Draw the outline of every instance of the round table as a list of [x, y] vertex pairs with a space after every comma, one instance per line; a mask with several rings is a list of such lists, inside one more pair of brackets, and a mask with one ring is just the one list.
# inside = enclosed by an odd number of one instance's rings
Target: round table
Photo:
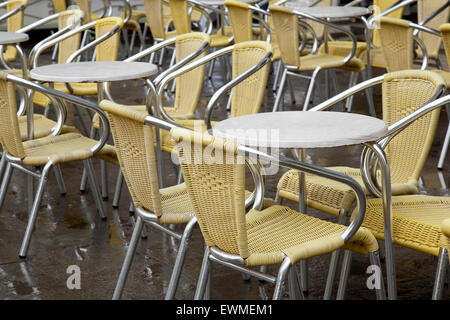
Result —
[[60, 64], [55, 64], [38, 67], [30, 71], [30, 77], [35, 80], [46, 82], [90, 82], [99, 83], [115, 81], [121, 81], [146, 78], [157, 73], [158, 69], [156, 65], [143, 62], [106, 61], [83, 62]]
[[279, 112], [261, 113], [231, 118], [221, 121], [215, 125], [212, 131], [213, 135], [237, 142], [250, 147], [294, 148], [298, 149], [334, 147], [359, 144], [377, 140], [387, 133], [388, 128], [384, 121], [376, 118], [352, 113], [332, 112], [286, 111], [288, 112]]
[[[381, 171], [381, 188], [384, 218], [385, 239], [389, 239], [386, 243], [386, 258], [389, 262], [388, 273], [388, 288], [389, 296], [395, 296], [395, 272], [393, 258], [391, 218], [392, 209], [391, 200], [389, 166], [384, 153], [376, 142], [388, 133], [388, 127], [382, 120], [372, 117], [350, 113], [323, 111], [319, 112], [303, 111], [292, 111], [288, 112], [282, 112], [262, 113], [230, 118], [216, 124], [212, 131], [212, 135], [234, 141], [243, 145], [256, 148], [297, 148], [302, 150], [299, 154], [299, 161], [305, 161], [305, 148], [314, 148], [335, 147], [359, 144], [367, 145], [376, 152]], [[304, 172], [299, 171], [299, 211], [306, 213], [305, 184]], [[304, 260], [301, 264], [302, 279], [307, 279], [308, 263]], [[307, 281], [302, 281], [303, 288], [307, 288]]]
[[[103, 87], [103, 83], [107, 82], [133, 80], [138, 79], [146, 79], [158, 72], [157, 66], [153, 64], [142, 62], [105, 61], [81, 62], [61, 64], [56, 64], [38, 67], [30, 71], [30, 78], [38, 81], [54, 83], [55, 82], [73, 83], [88, 82], [97, 83], [97, 92], [98, 102], [102, 101], [104, 96]], [[102, 197], [106, 199], [108, 194], [106, 176], [106, 165], [104, 161], [101, 161], [101, 167], [102, 185], [106, 187], [102, 188]], [[80, 116], [82, 126], [91, 138], [95, 133], [93, 126], [89, 129]], [[148, 108], [150, 102], [148, 98], [146, 104]], [[83, 173], [83, 182], [85, 181]]]
[[370, 10], [366, 8], [360, 7], [329, 6], [311, 7], [306, 7], [298, 2], [293, 1], [289, 1], [285, 3], [286, 8], [287, 7], [303, 13], [308, 14], [317, 18], [347, 18], [360, 17], [365, 15], [370, 14]]
[[0, 32], [0, 45], [10, 45], [20, 43], [29, 40], [29, 36], [25, 33], [11, 32]]

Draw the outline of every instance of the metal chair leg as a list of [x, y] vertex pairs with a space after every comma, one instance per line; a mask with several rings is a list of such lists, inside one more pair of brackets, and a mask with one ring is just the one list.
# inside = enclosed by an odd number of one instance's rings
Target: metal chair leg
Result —
[[107, 216], [102, 202], [99, 188], [95, 175], [91, 159], [85, 159], [87, 160], [83, 160], [84, 166], [86, 170], [90, 187], [91, 188], [93, 197], [96, 204], [97, 209], [102, 220], [105, 220]]
[[343, 300], [345, 295], [346, 288], [351, 265], [352, 253], [351, 251], [347, 250], [346, 250], [344, 255], [343, 262], [341, 269], [341, 273], [340, 278], [338, 290], [336, 299], [339, 300]]
[[378, 267], [380, 271], [380, 275], [381, 279], [379, 279], [378, 278], [380, 287], [376, 289], [375, 287], [377, 300], [386, 300], [386, 294], [384, 286], [384, 282], [382, 278], [382, 274], [381, 270], [382, 270], [380, 261], [379, 250], [378, 250], [374, 252], [369, 252], [369, 257], [371, 265], [374, 265]]
[[441, 150], [441, 152], [438, 163], [437, 168], [441, 170], [443, 168], [446, 156], [447, 155], [450, 143], [450, 121], [448, 127], [446, 134], [443, 146]]
[[432, 296], [432, 300], [438, 300], [442, 299], [443, 288], [447, 270], [449, 263], [448, 257], [448, 253], [447, 249], [443, 248], [441, 248], [439, 252], [439, 256], [437, 269], [435, 279]]
[[48, 179], [48, 172], [53, 163], [49, 162], [44, 166], [42, 171], [37, 190], [34, 200], [32, 208], [29, 214], [28, 222], [24, 237], [21, 246], [19, 253], [19, 258], [25, 258], [27, 253], [32, 234], [35, 224], [40, 204], [44, 190], [45, 185]]
[[186, 226], [182, 236], [181, 241], [175, 263], [172, 272], [168, 287], [165, 298], [167, 300], [171, 300], [175, 295], [181, 273], [183, 267], [184, 261], [189, 244], [192, 231], [197, 221], [195, 218], [192, 218]]
[[303, 111], [307, 111], [310, 103], [311, 97], [313, 93], [314, 88], [316, 79], [319, 72], [321, 70], [320, 67], [316, 67], [316, 68], [313, 72], [308, 89], [305, 99], [303, 109]]
[[210, 271], [211, 263], [209, 259], [209, 250], [207, 246], [205, 244], [205, 249], [199, 277], [197, 283], [196, 292], [195, 290], [194, 300], [199, 300], [203, 298], [204, 298], [205, 291], [208, 280], [208, 276]]
[[304, 300], [303, 291], [303, 290], [298, 280], [299, 276], [296, 271], [296, 267], [291, 267], [289, 270], [288, 278], [289, 296], [290, 300]]
[[1, 154], [0, 167], [0, 180], [3, 176], [3, 174], [6, 167], [7, 162], [6, 160], [6, 156], [3, 155], [5, 154]]
[[[359, 73], [357, 72], [351, 72], [349, 83], [349, 85], [348, 87], [350, 88], [356, 85], [358, 79]], [[345, 109], [347, 112], [351, 112], [352, 106], [353, 105], [354, 95], [353, 95], [349, 97], [348, 97], [345, 104]]]
[[57, 165], [53, 167], [53, 169], [57, 182], [60, 192], [61, 195], [66, 195], [66, 188], [63, 177], [62, 176], [60, 165]]
[[281, 299], [282, 291], [285, 281], [287, 275], [291, 266], [291, 262], [290, 260], [287, 256], [283, 261], [279, 269], [275, 286], [275, 289], [273, 295], [273, 300], [279, 300]]
[[7, 163], [6, 166], [5, 174], [4, 174], [2, 182], [0, 189], [0, 208], [1, 208], [4, 202], [5, 197], [7, 192], [8, 187], [10, 183], [12, 174], [14, 168], [13, 167], [10, 163]]
[[120, 166], [118, 172], [118, 173], [116, 181], [114, 196], [112, 204], [113, 208], [118, 208], [119, 206], [120, 199], [122, 187], [123, 185], [123, 174], [120, 168]]
[[280, 78], [281, 71], [283, 68], [283, 64], [281, 60], [279, 60], [277, 65], [276, 70], [274, 81], [272, 89], [273, 92], [276, 92], [278, 87], [279, 78]]
[[124, 286], [136, 251], [143, 225], [143, 221], [141, 217], [138, 216], [136, 220], [135, 225], [128, 249], [122, 266], [112, 299], [114, 300], [118, 300], [121, 298]]
[[282, 103], [283, 98], [283, 94], [284, 88], [287, 78], [287, 70], [286, 67], [283, 71], [281, 79], [277, 93], [276, 98], [272, 112], [274, 112], [278, 111], [281, 101]]
[[108, 190], [107, 171], [107, 164], [105, 160], [101, 160], [100, 162], [101, 180], [101, 193], [103, 200], [107, 200], [108, 198]]
[[300, 281], [303, 293], [307, 293], [309, 288], [309, 283], [308, 278], [309, 280], [308, 271], [308, 260], [304, 259], [306, 260], [301, 260], [299, 264], [300, 268]]

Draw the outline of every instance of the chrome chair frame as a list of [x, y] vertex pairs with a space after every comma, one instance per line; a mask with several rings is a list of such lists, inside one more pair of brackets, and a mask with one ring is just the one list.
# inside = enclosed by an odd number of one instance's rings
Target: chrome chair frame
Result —
[[[385, 135], [373, 144], [366, 144], [361, 154], [361, 173], [363, 180], [365, 186], [373, 195], [382, 199], [383, 203], [384, 225], [388, 293], [389, 299], [396, 299], [397, 295], [396, 280], [392, 239], [391, 214], [391, 188], [389, 174], [389, 167], [383, 150], [391, 139], [414, 121], [425, 114], [443, 105], [442, 101], [449, 101], [450, 95], [444, 97], [439, 99], [438, 98], [445, 93], [445, 86], [438, 87], [437, 93], [428, 102], [406, 117], [389, 126], [388, 131]], [[363, 90], [370, 88], [383, 82], [384, 76], [380, 76], [360, 83], [355, 86], [344, 91], [332, 98], [324, 102], [309, 110], [311, 112], [323, 111], [332, 106]], [[348, 275], [351, 256], [347, 251], [344, 260], [340, 282], [340, 290], [338, 290], [338, 299], [344, 299], [346, 278]], [[329, 277], [332, 278], [326, 288], [326, 299], [331, 295], [331, 286], [334, 281], [334, 276], [336, 272], [337, 254], [333, 254], [330, 266]], [[381, 171], [382, 181], [382, 186], [379, 186], [376, 178], [376, 174], [378, 167]]]
[[[37, 192], [32, 205], [26, 230], [19, 253], [19, 257], [25, 258], [27, 253], [38, 212], [43, 193], [48, 177], [48, 172], [54, 165], [50, 159], [43, 168], [41, 173], [37, 173], [26, 168], [22, 164], [22, 160], [5, 153], [2, 159], [2, 166], [6, 166], [6, 171], [4, 175], [0, 189], [0, 208], [4, 201], [7, 189], [10, 182], [13, 169], [18, 169], [39, 180]], [[8, 81], [28, 89], [41, 92], [47, 95], [53, 96], [58, 100], [64, 100], [80, 106], [99, 114], [101, 120], [102, 134], [99, 140], [90, 150], [93, 155], [100, 151], [105, 144], [109, 136], [109, 122], [104, 112], [95, 104], [89, 101], [38, 84], [10, 74], [1, 75]], [[106, 219], [106, 213], [101, 199], [92, 164], [91, 159], [84, 159], [83, 163], [88, 172], [90, 185], [93, 190], [93, 197], [102, 220]], [[62, 177], [57, 173], [57, 181]], [[57, 169], [60, 166], [56, 165]]]
[[[291, 260], [286, 256], [281, 264], [277, 277], [247, 268], [246, 261], [242, 259], [239, 255], [229, 254], [215, 247], [205, 248], [203, 260], [194, 299], [197, 300], [210, 296], [210, 292], [205, 292], [207, 288], [207, 284], [211, 275], [211, 261], [215, 262], [261, 280], [275, 284], [275, 290], [273, 294], [273, 299], [277, 300], [281, 298], [282, 290], [287, 277], [291, 298], [301, 298], [302, 296], [297, 279], [296, 271], [292, 266]], [[287, 158], [281, 155], [274, 155], [240, 145], [237, 150], [238, 155], [245, 156], [249, 162], [262, 161], [269, 162], [282, 167], [300, 170], [307, 173], [314, 174], [344, 183], [351, 187], [355, 192], [357, 196], [358, 210], [356, 217], [342, 234], [341, 236], [345, 243], [349, 241], [359, 228], [363, 221], [366, 208], [366, 197], [360, 185], [352, 178], [331, 170], [314, 165]], [[156, 126], [166, 130], [170, 130], [175, 127], [180, 127], [179, 125], [156, 118], [149, 115], [146, 120], [149, 125]], [[264, 186], [262, 185], [256, 191], [256, 197], [252, 207], [257, 210], [261, 210], [263, 202], [264, 190]], [[379, 253], [377, 251], [369, 254], [370, 262], [375, 265], [380, 266]], [[384, 284], [381, 288], [376, 290], [376, 295], [378, 299], [385, 299]], [[220, 96], [222, 92], [216, 92], [215, 95]], [[257, 175], [261, 174], [258, 170]]]
[[[286, 81], [288, 75], [293, 76], [310, 79], [310, 83], [306, 93], [305, 100], [303, 106], [303, 110], [305, 111], [308, 109], [313, 91], [316, 79], [319, 72], [322, 68], [319, 66], [316, 67], [311, 76], [300, 75], [297, 70], [297, 66], [285, 65], [281, 78], [279, 87], [273, 109], [272, 111], [275, 112], [278, 110], [282, 100], [284, 88]], [[307, 19], [320, 23], [330, 28], [335, 29], [347, 35], [351, 40], [353, 45], [352, 49], [348, 55], [344, 59], [344, 64], [351, 60], [354, 56], [356, 52], [356, 47], [357, 43], [355, 35], [351, 32], [340, 26], [321, 19], [317, 18], [313, 16], [297, 10], [293, 10], [293, 14], [299, 18], [300, 22], [300, 18]]]

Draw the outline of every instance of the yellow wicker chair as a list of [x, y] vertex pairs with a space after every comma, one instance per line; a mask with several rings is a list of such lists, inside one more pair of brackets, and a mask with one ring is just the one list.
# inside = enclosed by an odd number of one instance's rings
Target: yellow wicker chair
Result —
[[[192, 60], [200, 58], [206, 54], [209, 44], [209, 36], [204, 33], [188, 33], [159, 43], [125, 60], [126, 61], [135, 61], [147, 56], [170, 45], [176, 47], [176, 64], [158, 75], [152, 82], [156, 85], [166, 76]], [[175, 119], [190, 119], [194, 117], [194, 113], [200, 97], [204, 79], [204, 65], [200, 67], [181, 75], [176, 78], [175, 98], [174, 105], [170, 107], [167, 106], [163, 107], [166, 114]], [[123, 177], [120, 171], [117, 180], [115, 193], [112, 205], [116, 209], [119, 205], [121, 188]], [[148, 114], [147, 105], [127, 105], [127, 107]], [[100, 124], [98, 116], [93, 116], [93, 128], [98, 129]], [[109, 100], [114, 101], [107, 85], [104, 89]], [[85, 185], [86, 179], [82, 179], [81, 190], [85, 190]], [[91, 130], [91, 137], [95, 136], [96, 130]], [[101, 192], [106, 195], [106, 190]], [[156, 112], [156, 109], [151, 112]]]
[[[259, 112], [264, 96], [270, 68], [270, 61], [272, 54], [272, 48], [269, 43], [262, 41], [250, 41], [239, 43], [211, 54], [176, 71], [163, 79], [158, 87], [158, 99], [160, 98], [165, 86], [173, 79], [189, 71], [199, 67], [219, 56], [223, 55], [225, 52], [232, 53], [232, 80], [217, 91], [220, 94], [215, 94], [210, 100], [208, 104], [204, 120], [192, 120], [172, 119], [161, 107], [162, 103], [159, 100], [158, 107], [159, 111], [163, 118], [171, 122], [176, 122], [182, 126], [193, 129], [197, 128], [205, 131], [213, 126], [215, 122], [211, 121], [212, 113], [220, 97], [221, 97], [231, 89], [231, 107], [230, 116], [232, 117]], [[174, 144], [172, 139], [163, 131], [161, 135], [161, 147], [164, 152], [172, 152]]]
[[[69, 46], [59, 50], [58, 63], [72, 62], [88, 48], [92, 48], [89, 46], [83, 47], [75, 52], [71, 51], [77, 48], [81, 34], [87, 28], [95, 28], [96, 38], [96, 61], [115, 61], [118, 56], [120, 37], [119, 31], [123, 26], [123, 19], [116, 17], [108, 17], [97, 20], [66, 33], [57, 38], [50, 41], [43, 45], [36, 54], [35, 58], [33, 62], [33, 68], [39, 65], [39, 56], [42, 51], [58, 43]], [[63, 83], [55, 83], [54, 88], [61, 91], [79, 96], [92, 95], [97, 95], [97, 85], [93, 83], [71, 83], [69, 88]], [[43, 97], [42, 98], [38, 95], [35, 99], [36, 103], [44, 106], [50, 102], [47, 98]]]
[[[432, 143], [439, 118], [440, 110], [436, 110], [413, 124], [389, 143], [385, 151], [390, 165], [392, 189], [392, 195], [412, 194], [418, 193], [418, 180]], [[382, 84], [383, 119], [387, 124], [391, 125], [414, 111], [441, 92], [444, 84], [442, 77], [432, 71], [409, 70], [388, 73], [365, 83]], [[306, 177], [306, 191], [307, 205], [322, 211], [335, 215], [341, 215], [342, 211], [349, 212], [355, 199], [354, 193], [343, 185], [329, 183], [320, 178], [314, 177]], [[290, 170], [281, 177], [278, 184], [278, 197], [297, 202], [299, 198], [298, 187], [298, 173]], [[332, 167], [335, 170], [351, 176], [360, 182], [365, 191], [370, 194], [363, 184], [359, 168], [341, 167]], [[337, 100], [333, 98], [319, 105], [312, 110], [322, 109], [334, 104]], [[351, 88], [341, 94], [355, 94], [359, 89]]]
[[[442, 197], [423, 195], [410, 195], [408, 196], [396, 196], [392, 197], [392, 243], [399, 245], [439, 257], [432, 297], [434, 300], [442, 298], [443, 284], [449, 263], [448, 256], [448, 251], [450, 248], [449, 229], [445, 227], [449, 223], [444, 224], [443, 221], [450, 218], [450, 197]], [[378, 239], [384, 240], [384, 231], [383, 212], [381, 199], [369, 199], [367, 203], [367, 210], [362, 226], [368, 229]], [[348, 268], [346, 265], [350, 264], [351, 255], [347, 255], [344, 268]], [[447, 229], [447, 235], [444, 233]]]
[[[405, 70], [391, 73], [363, 82], [359, 88], [350, 88], [337, 96], [317, 106], [311, 110], [316, 111], [323, 110], [357, 92], [365, 88], [378, 84], [382, 84], [383, 118], [388, 125], [393, 125], [418, 109], [427, 102], [435, 99], [443, 92], [445, 83], [439, 75], [431, 71], [413, 70]], [[392, 195], [418, 194], [418, 180], [432, 144], [439, 117], [440, 110], [435, 110], [414, 122], [385, 146], [385, 151], [389, 162], [391, 177], [391, 191]], [[331, 182], [319, 177], [306, 175], [305, 182], [307, 205], [311, 207], [333, 215], [339, 215], [344, 221], [355, 202], [355, 195], [350, 189], [339, 183]], [[299, 196], [299, 179], [297, 171], [289, 170], [280, 178], [277, 188], [277, 200], [286, 199], [298, 202]], [[347, 167], [331, 167], [329, 168], [350, 176], [360, 183], [367, 195], [371, 195], [371, 191], [367, 189], [362, 180], [360, 169]], [[327, 298], [332, 293], [328, 291]]]
[[[359, 72], [364, 69], [364, 65], [360, 59], [353, 57], [356, 50], [356, 39], [352, 33], [336, 25], [330, 23], [291, 9], [278, 6], [271, 5], [269, 9], [271, 13], [274, 26], [284, 65], [284, 69], [274, 105], [273, 111], [277, 111], [282, 101], [285, 82], [288, 75], [296, 75], [304, 72], [313, 71], [308, 89], [305, 98], [303, 110], [307, 110], [313, 93], [316, 78], [320, 70], [338, 68], [355, 72]], [[299, 39], [299, 17], [306, 18], [321, 23], [325, 24], [332, 28], [342, 31], [350, 37], [354, 46], [352, 51], [346, 56], [344, 56], [322, 53], [303, 56], [302, 57], [298, 49]]]
[[[434, 29], [438, 30], [441, 25], [447, 23], [449, 20], [450, 10], [450, 6], [448, 1], [443, 0], [429, 1], [421, 0], [417, 0], [417, 12], [419, 24], [421, 24], [425, 21], [434, 13], [439, 10], [445, 5], [441, 12], [431, 19], [422, 25]], [[434, 60], [438, 69], [442, 68], [439, 58], [439, 51], [441, 47], [442, 43], [442, 38], [431, 35], [427, 33], [420, 32], [418, 35], [425, 45], [427, 52], [428, 58]], [[419, 49], [418, 53], [418, 58], [422, 58], [424, 53]]]
[[[373, 7], [376, 8], [380, 15], [396, 18], [402, 18], [404, 7], [412, 2], [405, 1], [403, 5], [400, 3], [398, 9], [385, 15], [385, 12], [393, 6], [398, 4], [398, 0], [373, 0]], [[370, 66], [381, 68], [385, 68], [384, 56], [380, 48], [380, 42], [378, 30], [374, 28], [372, 39], [368, 40], [376, 47], [370, 50]], [[330, 41], [328, 44], [328, 50], [329, 54], [345, 56], [352, 48], [352, 43], [348, 41]], [[363, 62], [367, 64], [367, 42], [357, 42], [357, 49], [355, 56], [361, 59]], [[319, 52], [323, 52], [324, 48], [323, 45], [319, 50]]]
[[[7, 32], [15, 32], [22, 28], [23, 26], [24, 15], [24, 11], [28, 3], [28, 0], [9, 0], [5, 3], [6, 5], [6, 9], [7, 13], [2, 17], [7, 16]], [[13, 46], [7, 46], [5, 51], [3, 53], [3, 60], [6, 62], [11, 62], [16, 61], [17, 55], [18, 54], [17, 49]]]
[[[163, 189], [159, 189], [156, 159], [154, 147], [154, 132], [151, 127], [145, 124], [147, 113], [134, 110], [126, 106], [113, 103], [107, 100], [103, 100], [100, 105], [106, 112], [110, 121], [111, 129], [120, 165], [136, 208], [135, 212], [136, 220], [133, 234], [114, 293], [113, 299], [120, 299], [126, 279], [142, 230], [144, 221], [150, 225], [155, 224], [160, 225], [159, 229], [164, 231], [181, 241], [166, 297], [170, 299], [174, 297], [191, 233], [196, 221], [193, 214], [193, 210], [184, 184], [178, 185]], [[169, 224], [187, 224], [182, 236], [163, 226]]]
[[[92, 167], [91, 159], [94, 155], [104, 151], [103, 147], [109, 135], [109, 124], [105, 114], [97, 105], [85, 100], [36, 84], [13, 75], [2, 72], [0, 76], [1, 115], [0, 119], [2, 129], [0, 141], [4, 152], [1, 162], [1, 167], [6, 167], [0, 191], [0, 207], [4, 201], [13, 170], [17, 169], [39, 179], [38, 188], [32, 205], [24, 238], [19, 253], [21, 259], [26, 256], [39, 209], [45, 185], [47, 181], [50, 168], [56, 168], [55, 173], [58, 180], [62, 179], [59, 165], [64, 163], [82, 160], [87, 171], [95, 202], [101, 218], [106, 220], [106, 214], [100, 196], [99, 190]], [[78, 133], [70, 133], [30, 140], [23, 142], [20, 135], [16, 104], [15, 83], [25, 87], [41, 91], [89, 109], [94, 112], [100, 113], [104, 130], [99, 141], [88, 138]], [[32, 168], [42, 166], [40, 171], [37, 172]], [[33, 194], [27, 196], [33, 198]]]
[[[274, 299], [281, 299], [283, 285], [288, 274], [291, 298], [300, 298], [301, 294], [294, 265], [300, 260], [328, 253], [343, 247], [359, 252], [368, 253], [373, 264], [379, 265], [378, 256], [378, 244], [370, 233], [355, 224], [353, 235], [346, 238], [344, 234], [347, 227], [318, 219], [295, 211], [287, 207], [275, 205], [263, 209], [255, 208], [246, 214], [245, 207], [245, 166], [244, 157], [238, 154], [238, 145], [229, 141], [181, 128], [172, 128], [171, 133], [172, 138], [177, 141], [176, 152], [180, 160], [189, 196], [206, 245], [205, 253], [194, 299], [200, 299], [204, 297], [211, 261], [219, 262], [231, 268], [275, 284]], [[281, 264], [278, 275], [274, 276], [254, 271], [247, 267]], [[377, 291], [377, 298], [384, 298], [384, 286]], [[365, 201], [362, 194], [360, 200]]]

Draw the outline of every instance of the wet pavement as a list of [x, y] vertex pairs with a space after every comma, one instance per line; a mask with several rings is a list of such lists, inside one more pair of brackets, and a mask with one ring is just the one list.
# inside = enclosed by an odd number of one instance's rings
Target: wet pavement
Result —
[[[82, 170], [81, 162], [61, 166], [67, 189], [66, 196], [60, 196], [55, 177], [51, 173], [42, 201], [28, 256], [23, 260], [17, 256], [28, 218], [26, 180], [25, 174], [16, 171], [9, 187], [5, 202], [0, 212], [0, 299], [111, 299], [133, 228], [133, 218], [129, 212], [129, 196], [124, 187], [118, 210], [111, 207], [117, 168], [108, 163], [109, 199], [104, 201], [108, 212], [107, 221], [102, 221], [98, 215], [89, 189], [84, 193], [80, 193], [79, 186]], [[149, 226], [147, 239], [141, 239], [124, 291], [123, 299], [163, 299], [177, 251], [178, 241]], [[394, 245], [398, 292], [398, 299], [430, 299], [432, 291], [437, 259], [429, 255]], [[213, 268], [212, 299], [269, 299], [273, 292], [273, 286], [254, 279], [244, 281], [240, 273], [215, 264]], [[421, 193], [448, 196], [450, 192], [450, 167], [447, 159], [444, 170], [438, 171], [436, 167], [448, 122], [446, 112], [442, 113], [433, 146], [422, 174]], [[197, 226], [194, 231], [176, 296], [177, 299], [193, 299], [203, 253], [203, 241], [200, 231]], [[368, 257], [354, 254], [346, 298], [354, 300], [375, 299], [375, 293], [366, 287], [367, 276], [366, 269], [369, 264]], [[308, 152], [312, 162], [319, 165], [358, 165], [360, 147], [348, 148], [336, 148], [318, 151], [312, 150]], [[309, 289], [306, 299], [321, 299], [326, 279], [330, 254], [309, 260]], [[113, 85], [113, 93], [119, 102], [134, 104], [139, 102], [142, 96], [139, 83], [131, 81]], [[208, 100], [223, 82], [222, 74], [217, 68], [212, 81], [206, 79], [198, 113], [200, 118]], [[294, 82], [297, 105], [291, 105], [289, 95], [285, 96], [285, 110], [298, 110], [303, 101], [303, 95], [306, 89], [306, 81], [295, 78]], [[81, 273], [81, 289], [69, 289], [71, 272], [67, 273], [69, 266], [79, 266]], [[166, 186], [176, 182], [176, 173], [167, 155], [165, 160]], [[274, 198], [276, 183], [282, 172], [268, 178], [266, 196]], [[366, 113], [366, 101], [363, 93], [355, 97], [354, 112]], [[267, 91], [261, 111], [271, 111], [274, 99], [271, 89]], [[348, 72], [337, 72], [340, 91], [348, 82]], [[215, 115], [218, 120], [226, 118], [225, 101], [222, 101], [221, 108]], [[380, 113], [380, 90], [374, 90], [378, 116]], [[334, 218], [310, 209], [311, 214], [330, 220]], [[323, 76], [315, 96], [323, 94]], [[80, 125], [72, 111], [70, 123]], [[444, 291], [444, 299], [450, 299], [450, 291], [447, 287]], [[95, 162], [96, 173], [100, 173], [98, 161]], [[296, 204], [285, 201], [285, 204], [295, 208]], [[174, 226], [175, 230], [181, 231], [184, 226]], [[277, 269], [270, 266], [269, 271], [275, 273]], [[273, 73], [269, 81], [269, 89], [273, 80]], [[324, 98], [316, 97], [315, 103]], [[49, 60], [48, 54], [42, 61]], [[445, 61], [443, 54], [441, 61]]]

